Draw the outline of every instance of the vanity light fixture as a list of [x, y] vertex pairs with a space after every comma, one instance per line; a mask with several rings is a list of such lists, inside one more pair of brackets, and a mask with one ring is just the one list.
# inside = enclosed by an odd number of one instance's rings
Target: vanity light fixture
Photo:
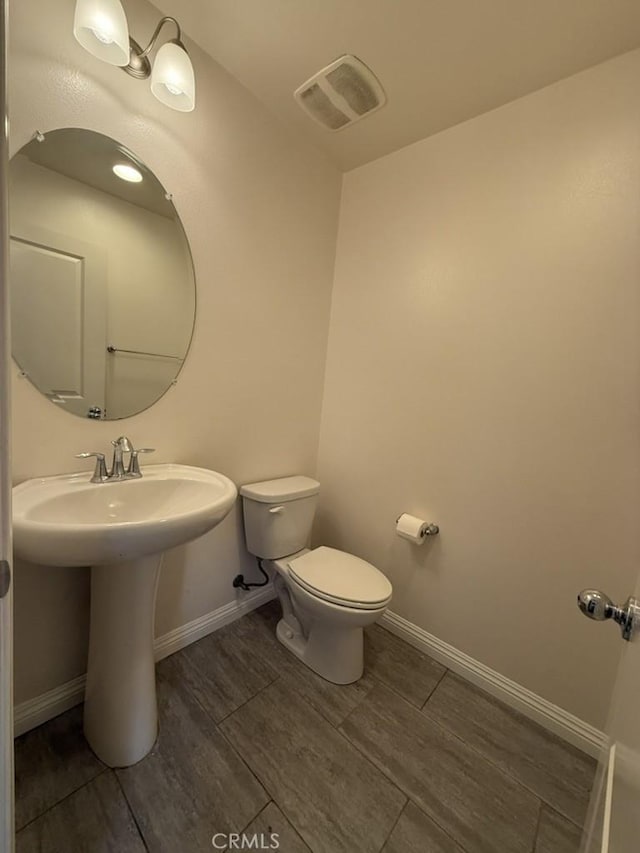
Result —
[[140, 171], [130, 164], [122, 163], [118, 163], [113, 166], [112, 170], [117, 177], [123, 180], [134, 183], [138, 183], [143, 180], [143, 176]]
[[[148, 44], [144, 49], [130, 36], [124, 10], [119, 0], [77, 0], [74, 21], [74, 37], [90, 53], [103, 61], [122, 67], [124, 71], [137, 79], [151, 78], [151, 91], [156, 98], [173, 109], [185, 112], [192, 111], [195, 106], [195, 78], [192, 64], [182, 40], [181, 28], [175, 18], [167, 16], [160, 20]], [[165, 23], [173, 23], [178, 31], [176, 37], [163, 44], [157, 52], [152, 66], [149, 56]]]

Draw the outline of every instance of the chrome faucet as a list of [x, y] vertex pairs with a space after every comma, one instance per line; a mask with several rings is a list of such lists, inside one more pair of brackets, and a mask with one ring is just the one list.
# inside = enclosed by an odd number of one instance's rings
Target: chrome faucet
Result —
[[[111, 442], [114, 448], [111, 470], [106, 468], [105, 454], [98, 452], [85, 452], [76, 454], [76, 458], [96, 457], [96, 466], [90, 482], [95, 483], [103, 483], [141, 478], [142, 474], [139, 464], [139, 454], [155, 452], [153, 448], [145, 448], [135, 449], [129, 439], [125, 436], [120, 436], [119, 438]], [[129, 453], [130, 457], [128, 466], [125, 470], [123, 454]]]
[[75, 458], [83, 459], [93, 457], [97, 458], [94, 472], [90, 482], [95, 483], [104, 483], [109, 481], [109, 473], [106, 468], [105, 455], [99, 452], [83, 452], [75, 455]]
[[124, 435], [111, 442], [114, 448], [111, 470], [109, 476], [109, 480], [123, 480], [126, 476], [126, 472], [124, 467], [123, 458], [123, 453], [132, 453], [133, 447], [129, 439]]

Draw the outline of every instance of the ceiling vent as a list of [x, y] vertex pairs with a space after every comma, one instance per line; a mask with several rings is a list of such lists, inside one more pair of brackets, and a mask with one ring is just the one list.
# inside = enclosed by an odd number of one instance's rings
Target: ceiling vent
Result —
[[294, 92], [294, 97], [304, 110], [317, 122], [327, 129], [334, 131], [341, 130], [383, 106], [386, 102], [386, 96], [380, 83], [371, 70], [355, 56], [343, 55], [314, 75]]

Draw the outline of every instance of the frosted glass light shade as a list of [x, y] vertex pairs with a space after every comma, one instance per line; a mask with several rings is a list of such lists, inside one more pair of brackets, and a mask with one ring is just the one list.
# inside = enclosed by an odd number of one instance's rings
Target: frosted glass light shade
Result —
[[155, 97], [167, 106], [179, 111], [192, 111], [195, 106], [195, 84], [194, 71], [189, 56], [182, 46], [173, 41], [165, 43], [158, 51], [153, 64], [151, 80], [151, 90]]
[[119, 0], [77, 0], [74, 21], [74, 37], [91, 54], [108, 63], [119, 66], [126, 66], [129, 62], [130, 51], [128, 26], [124, 10]]

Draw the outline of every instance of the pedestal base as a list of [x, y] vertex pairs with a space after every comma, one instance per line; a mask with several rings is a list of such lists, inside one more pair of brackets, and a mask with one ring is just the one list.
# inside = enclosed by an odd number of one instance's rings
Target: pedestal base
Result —
[[161, 555], [154, 555], [127, 562], [91, 567], [91, 614], [88, 665], [84, 712], [84, 733], [95, 754], [109, 767], [125, 767], [140, 761], [153, 747], [158, 729], [154, 651], [153, 647], [155, 602]]

